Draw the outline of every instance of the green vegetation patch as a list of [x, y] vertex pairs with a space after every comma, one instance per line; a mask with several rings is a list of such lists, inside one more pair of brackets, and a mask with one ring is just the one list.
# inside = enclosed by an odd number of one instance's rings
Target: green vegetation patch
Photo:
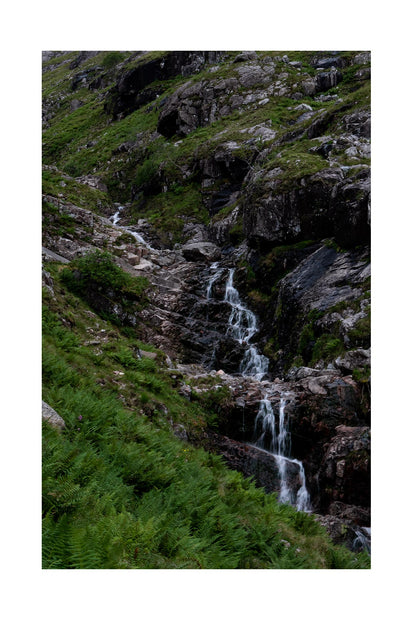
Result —
[[143, 277], [134, 277], [123, 271], [115, 262], [113, 256], [109, 253], [96, 250], [76, 259], [61, 272], [61, 279], [71, 291], [87, 300], [93, 308], [104, 314], [108, 313], [107, 305], [102, 301], [102, 297], [109, 302], [109, 308], [118, 302], [125, 309], [129, 309], [133, 302], [138, 302], [140, 307], [145, 301], [145, 291], [148, 286], [148, 280]]
[[42, 203], [42, 226], [43, 232], [48, 232], [58, 236], [64, 237], [73, 235], [75, 231], [75, 223], [73, 218], [68, 214], [59, 210], [59, 208], [50, 202], [44, 200]]
[[166, 241], [180, 241], [183, 227], [186, 221], [190, 220], [207, 224], [209, 220], [208, 210], [203, 206], [201, 193], [198, 185], [194, 183], [190, 183], [186, 185], [174, 184], [170, 190], [150, 197], [147, 201], [144, 210], [136, 205], [137, 214], [143, 214], [148, 220], [159, 232], [162, 237], [166, 237]]
[[343, 341], [339, 338], [336, 337], [331, 334], [322, 334], [316, 341], [313, 347], [312, 352], [311, 366], [320, 360], [324, 360], [326, 362], [332, 361], [345, 351], [345, 347]]
[[75, 205], [89, 210], [98, 213], [101, 209], [112, 205], [107, 193], [90, 186], [84, 183], [81, 183], [57, 170], [46, 169], [42, 171], [42, 189], [43, 193], [57, 198], [63, 195], [64, 199]]

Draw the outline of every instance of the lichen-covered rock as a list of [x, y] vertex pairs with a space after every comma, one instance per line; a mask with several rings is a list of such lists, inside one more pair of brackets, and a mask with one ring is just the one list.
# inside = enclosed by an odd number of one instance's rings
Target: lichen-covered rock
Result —
[[371, 365], [371, 349], [367, 350], [360, 348], [354, 350], [348, 351], [342, 356], [338, 357], [335, 361], [335, 366], [341, 370], [345, 372], [351, 372], [355, 369], [363, 369], [368, 366], [369, 368]]
[[64, 429], [66, 426], [65, 422], [61, 416], [50, 406], [46, 402], [42, 401], [42, 419], [47, 422], [52, 426], [60, 430]]

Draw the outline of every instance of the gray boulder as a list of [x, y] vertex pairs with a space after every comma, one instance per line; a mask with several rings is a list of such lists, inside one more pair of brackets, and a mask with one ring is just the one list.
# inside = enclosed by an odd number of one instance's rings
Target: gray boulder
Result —
[[220, 249], [214, 244], [210, 242], [197, 242], [193, 243], [188, 243], [182, 247], [182, 252], [185, 259], [189, 261], [206, 261], [211, 262], [216, 261], [220, 259], [221, 255]]
[[47, 422], [52, 426], [60, 430], [65, 428], [66, 426], [65, 422], [61, 416], [52, 408], [46, 402], [42, 401], [42, 419]]

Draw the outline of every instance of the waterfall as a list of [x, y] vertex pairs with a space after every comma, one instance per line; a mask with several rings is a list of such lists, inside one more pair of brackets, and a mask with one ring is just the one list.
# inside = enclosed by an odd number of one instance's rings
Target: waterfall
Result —
[[[121, 228], [134, 237], [138, 243], [142, 244], [150, 250], [154, 250], [144, 239], [139, 233], [124, 226], [120, 226], [117, 228]], [[118, 226], [117, 224], [121, 217], [120, 215], [123, 210], [125, 206], [120, 205], [115, 213], [109, 218], [112, 222], [113, 225]]]
[[119, 206], [119, 207], [115, 214], [110, 217], [109, 219], [112, 221], [113, 225], [117, 225], [117, 224], [120, 219], [120, 214], [124, 208], [124, 206]]
[[209, 279], [206, 290], [206, 296], [207, 300], [211, 299], [212, 297], [212, 288], [214, 283], [219, 280], [222, 275], [224, 271], [224, 269], [222, 268], [218, 268], [219, 263], [215, 262], [211, 264], [210, 269], [213, 273]]
[[[306, 479], [303, 464], [298, 460], [289, 457], [291, 443], [290, 434], [288, 430], [288, 420], [285, 414], [285, 408], [286, 402], [283, 395], [280, 400], [279, 411], [278, 434], [272, 405], [266, 395], [260, 402], [259, 410], [255, 422], [255, 437], [259, 436], [255, 443], [256, 447], [266, 451], [274, 457], [277, 467], [280, 481], [279, 500], [282, 503], [286, 503], [294, 505], [299, 511], [311, 512], [310, 497], [306, 485]], [[298, 469], [298, 474], [300, 486], [296, 494], [289, 484], [287, 473], [287, 464], [294, 464]]]
[[[278, 425], [277, 426], [272, 405], [266, 394], [260, 401], [258, 413], [255, 420], [255, 446], [269, 454], [274, 458], [280, 479], [279, 502], [294, 505], [299, 511], [311, 512], [310, 496], [306, 486], [305, 470], [301, 461], [290, 457], [291, 445], [291, 439], [288, 427], [288, 419], [285, 415], [286, 401], [282, 394], [280, 401]], [[224, 301], [230, 305], [231, 309], [228, 321], [227, 334], [246, 347], [245, 353], [240, 365], [240, 373], [246, 377], [254, 377], [260, 382], [268, 371], [269, 361], [267, 357], [259, 353], [256, 346], [249, 342], [258, 331], [256, 315], [243, 305], [237, 290], [234, 286], [234, 276], [235, 268], [230, 268], [225, 286]], [[212, 273], [208, 281], [206, 291], [206, 299], [210, 300], [213, 296], [213, 286], [222, 276], [225, 268], [220, 268], [218, 263], [213, 263], [210, 268]], [[296, 467], [300, 486], [296, 493], [289, 483], [288, 476], [288, 465]]]
[[354, 529], [355, 537], [352, 544], [352, 549], [357, 552], [364, 550], [371, 554], [371, 527], [363, 527], [360, 529]]
[[235, 268], [229, 269], [229, 275], [226, 283], [224, 301], [228, 303], [231, 307], [231, 312], [229, 317], [227, 334], [229, 334], [242, 345], [248, 345], [240, 366], [240, 371], [243, 376], [252, 376], [261, 381], [268, 371], [268, 366], [269, 362], [266, 356], [259, 354], [256, 347], [250, 344], [250, 340], [258, 331], [256, 315], [242, 304], [239, 294], [233, 283], [234, 274]]

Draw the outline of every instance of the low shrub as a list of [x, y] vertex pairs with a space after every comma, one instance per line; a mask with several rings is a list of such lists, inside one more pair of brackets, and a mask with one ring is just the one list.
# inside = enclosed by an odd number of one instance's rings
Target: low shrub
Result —
[[132, 277], [115, 264], [112, 254], [96, 250], [76, 259], [72, 262], [70, 267], [64, 269], [61, 276], [62, 280], [68, 287], [72, 291], [81, 295], [87, 293], [91, 287], [96, 287], [101, 291], [106, 291], [111, 290], [114, 294], [125, 295], [130, 298], [141, 299], [142, 295], [148, 284], [147, 278], [139, 277]]

